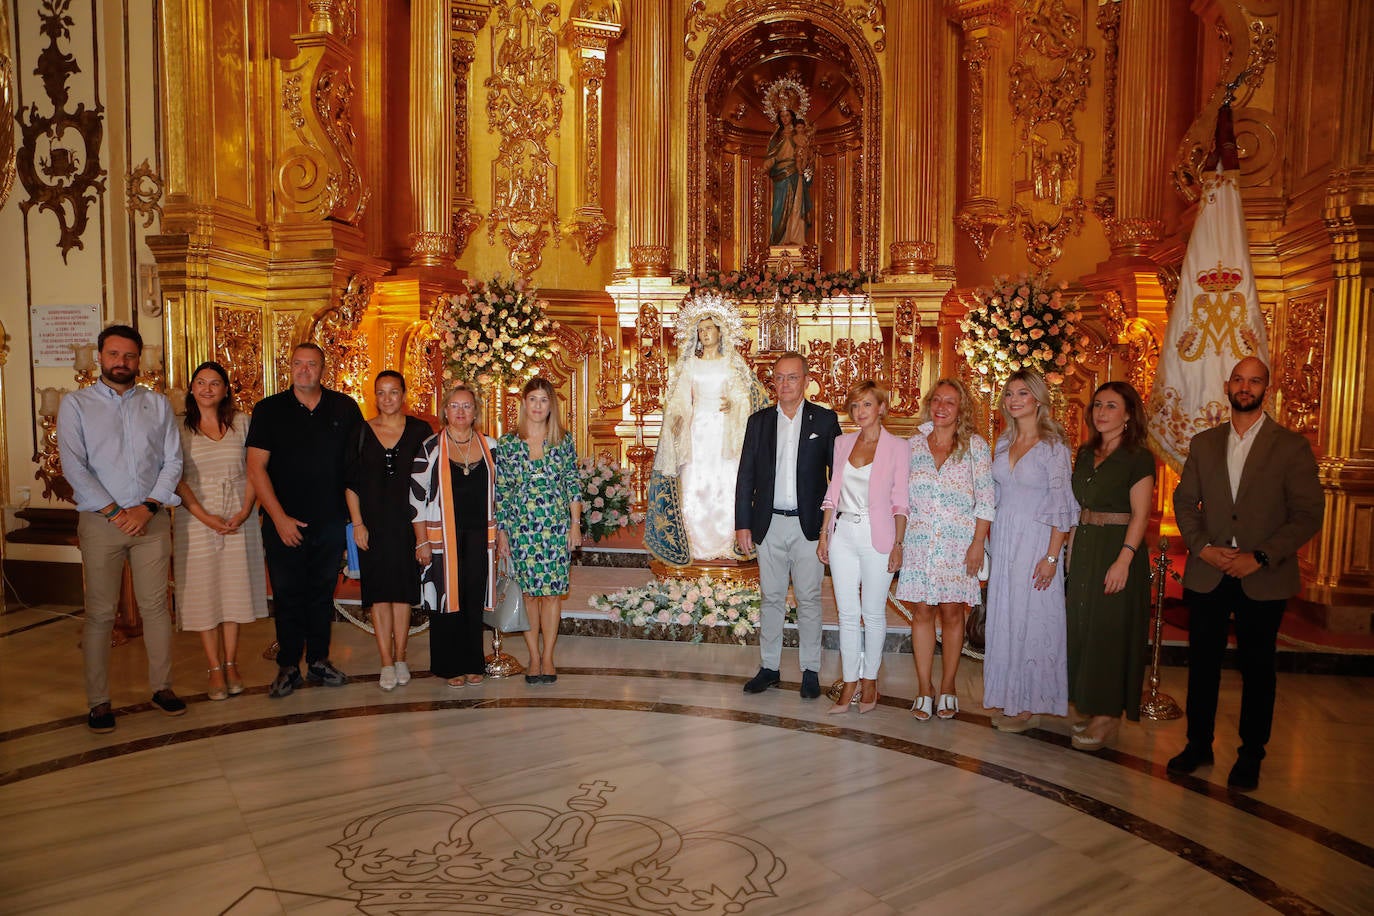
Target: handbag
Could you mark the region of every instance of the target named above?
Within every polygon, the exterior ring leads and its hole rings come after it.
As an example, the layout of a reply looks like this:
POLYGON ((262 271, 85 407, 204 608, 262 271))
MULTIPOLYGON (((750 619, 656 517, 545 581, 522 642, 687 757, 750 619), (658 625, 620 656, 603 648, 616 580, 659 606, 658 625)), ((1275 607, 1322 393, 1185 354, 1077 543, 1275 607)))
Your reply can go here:
POLYGON ((503 633, 522 632, 530 628, 525 606, 524 597, 520 584, 512 569, 509 558, 504 558, 499 561, 497 581, 494 588, 493 609, 483 612, 483 624, 503 633))

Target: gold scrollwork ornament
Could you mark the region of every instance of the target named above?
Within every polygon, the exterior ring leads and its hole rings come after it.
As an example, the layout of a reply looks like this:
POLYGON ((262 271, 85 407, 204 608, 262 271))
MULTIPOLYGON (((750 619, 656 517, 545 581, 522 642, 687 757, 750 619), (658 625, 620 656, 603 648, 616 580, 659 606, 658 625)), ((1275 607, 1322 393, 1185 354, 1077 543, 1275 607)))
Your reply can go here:
POLYGON ((126 176, 126 205, 129 212, 143 217, 143 228, 152 228, 155 219, 160 220, 163 213, 160 203, 165 187, 163 179, 154 171, 146 157, 142 163, 126 176))

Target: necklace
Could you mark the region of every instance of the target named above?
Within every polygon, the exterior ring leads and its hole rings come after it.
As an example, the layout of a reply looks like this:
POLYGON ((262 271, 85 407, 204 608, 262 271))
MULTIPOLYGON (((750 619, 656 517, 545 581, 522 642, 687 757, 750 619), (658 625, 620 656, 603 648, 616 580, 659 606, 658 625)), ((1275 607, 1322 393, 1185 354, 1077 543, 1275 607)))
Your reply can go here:
POLYGON ((452 434, 451 430, 446 431, 451 443, 462 448, 458 463, 464 476, 469 476, 473 468, 483 459, 479 458, 473 462, 468 460, 470 453, 468 446, 472 441, 475 436, 475 432, 471 433, 466 440, 457 440, 452 434))

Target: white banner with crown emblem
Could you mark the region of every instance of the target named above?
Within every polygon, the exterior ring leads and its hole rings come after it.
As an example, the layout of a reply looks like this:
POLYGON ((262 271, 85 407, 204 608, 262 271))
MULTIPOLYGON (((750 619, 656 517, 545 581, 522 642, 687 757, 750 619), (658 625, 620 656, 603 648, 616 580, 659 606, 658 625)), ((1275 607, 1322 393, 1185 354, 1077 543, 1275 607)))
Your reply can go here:
POLYGON ((1193 436, 1230 418, 1224 386, 1234 365, 1246 356, 1256 356, 1269 364, 1265 327, 1249 251, 1240 191, 1233 173, 1217 172, 1205 177, 1198 215, 1182 266, 1179 286, 1169 320, 1158 370, 1147 407, 1152 447, 1176 471, 1181 471, 1193 436))

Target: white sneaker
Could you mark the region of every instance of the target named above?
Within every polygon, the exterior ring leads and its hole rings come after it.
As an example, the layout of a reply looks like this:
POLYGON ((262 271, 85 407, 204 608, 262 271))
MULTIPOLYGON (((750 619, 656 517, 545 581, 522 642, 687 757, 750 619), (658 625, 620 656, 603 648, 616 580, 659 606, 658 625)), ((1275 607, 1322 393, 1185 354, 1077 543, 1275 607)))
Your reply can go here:
POLYGON ((395 677, 395 683, 402 686, 408 684, 411 680, 411 674, 405 661, 398 661, 394 663, 395 677))
POLYGON ((397 686, 398 682, 397 672, 394 666, 385 666, 380 669, 379 686, 383 691, 389 691, 393 689, 397 686))

